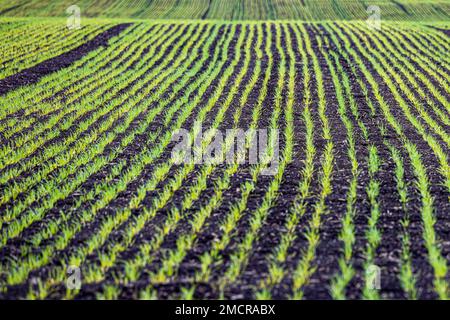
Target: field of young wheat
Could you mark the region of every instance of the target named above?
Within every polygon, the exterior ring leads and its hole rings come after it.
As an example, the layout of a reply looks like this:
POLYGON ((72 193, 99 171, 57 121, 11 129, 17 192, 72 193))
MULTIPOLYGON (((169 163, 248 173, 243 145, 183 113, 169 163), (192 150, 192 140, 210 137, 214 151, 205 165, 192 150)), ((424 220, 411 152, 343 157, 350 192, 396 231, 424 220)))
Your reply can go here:
MULTIPOLYGON (((450 3, 446 1, 374 1, 381 9, 381 28, 373 28, 367 23, 369 1, 215 1, 80 1, 81 28, 68 28, 64 17, 71 1, 0 1, 0 299, 417 299, 449 299, 450 293, 450 3), (269 129, 269 138, 278 131, 279 149, 274 174, 263 174, 269 163, 175 162, 173 134, 182 128, 196 138, 199 122, 204 129, 230 130, 269 129)), ((205 134, 197 152, 204 153, 213 137, 205 134)), ((226 154, 232 143, 224 143, 216 152, 226 154)), ((274 148, 268 147, 265 157, 275 159, 274 148)), ((244 153, 256 143, 247 138, 244 153)))

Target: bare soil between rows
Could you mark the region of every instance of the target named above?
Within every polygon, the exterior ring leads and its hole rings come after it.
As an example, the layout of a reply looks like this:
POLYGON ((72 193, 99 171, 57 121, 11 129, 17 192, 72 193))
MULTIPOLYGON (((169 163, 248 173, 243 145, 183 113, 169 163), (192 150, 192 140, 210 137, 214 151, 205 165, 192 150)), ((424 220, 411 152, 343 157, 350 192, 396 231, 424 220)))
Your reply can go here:
POLYGON ((47 75, 58 71, 67 67, 87 54, 101 46, 108 46, 108 40, 116 36, 132 24, 130 23, 123 23, 114 26, 74 49, 55 57, 45 61, 0 80, 0 95, 3 95, 20 87, 36 83, 43 77, 47 75))

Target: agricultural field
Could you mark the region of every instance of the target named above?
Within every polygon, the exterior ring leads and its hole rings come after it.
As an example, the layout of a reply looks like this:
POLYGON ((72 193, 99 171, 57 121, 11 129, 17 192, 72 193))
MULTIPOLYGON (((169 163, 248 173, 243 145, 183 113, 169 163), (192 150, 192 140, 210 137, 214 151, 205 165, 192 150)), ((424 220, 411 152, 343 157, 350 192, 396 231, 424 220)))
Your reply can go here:
POLYGON ((441 21, 450 19, 450 2, 446 0, 325 0, 128 0, 102 0, 98 1, 88 0, 80 0, 75 2, 71 0, 45 1, 36 0, 0 0, 0 15, 6 16, 33 17, 65 17, 66 8, 74 4, 83 9, 83 13, 86 17, 152 19, 186 19, 239 20, 304 20, 311 21, 334 20, 367 20, 367 8, 372 5, 378 6, 383 13, 383 19, 387 20, 404 21, 418 20, 427 21, 441 21))
MULTIPOLYGON (((81 28, 68 28, 66 9, 72 1, 0 1, 0 299, 450 299, 450 1, 248 0, 79 1, 81 28), (268 146, 264 158, 276 161, 275 171, 266 175, 268 163, 178 162, 173 158, 174 134, 184 128, 194 140, 199 133, 199 122, 203 129, 230 130, 268 129, 269 138, 278 137, 278 158, 274 146, 268 146), (367 6, 378 5, 381 11, 381 28, 369 27, 367 6), (376 287, 371 279, 374 273, 379 277, 376 287)), ((206 133, 195 152, 205 153, 214 137, 206 133)), ((216 155, 228 153, 231 141, 216 148, 216 155)), ((244 154, 256 144, 250 137, 241 150, 244 154)))

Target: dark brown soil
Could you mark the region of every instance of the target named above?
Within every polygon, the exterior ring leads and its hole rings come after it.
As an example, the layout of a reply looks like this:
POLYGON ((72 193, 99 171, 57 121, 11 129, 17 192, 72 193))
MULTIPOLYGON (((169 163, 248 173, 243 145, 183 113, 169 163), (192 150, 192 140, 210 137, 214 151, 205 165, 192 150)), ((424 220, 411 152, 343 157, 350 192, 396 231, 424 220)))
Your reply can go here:
POLYGON ((70 51, 45 61, 1 80, 0 81, 0 96, 19 87, 36 83, 44 76, 67 67, 87 54, 101 46, 107 46, 108 40, 117 35, 131 25, 130 23, 125 23, 123 24, 119 24, 112 27, 106 31, 98 35, 93 39, 70 51))
POLYGON ((432 26, 428 26, 434 29, 438 30, 442 32, 446 35, 450 37, 450 29, 444 29, 432 26))

